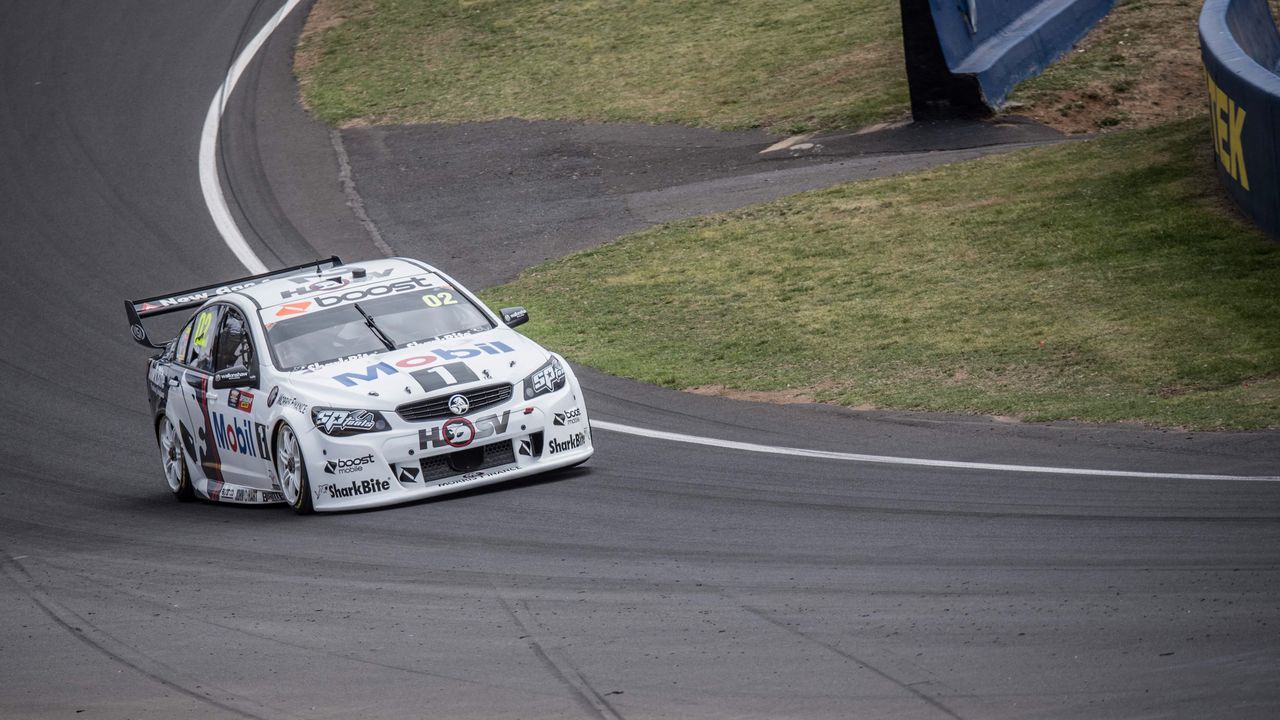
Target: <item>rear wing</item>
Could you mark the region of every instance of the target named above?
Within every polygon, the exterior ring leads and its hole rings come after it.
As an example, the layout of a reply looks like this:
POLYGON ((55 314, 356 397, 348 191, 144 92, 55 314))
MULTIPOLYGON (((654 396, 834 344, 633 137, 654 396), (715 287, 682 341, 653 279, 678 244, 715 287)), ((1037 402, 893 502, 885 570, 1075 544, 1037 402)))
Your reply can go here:
POLYGON ((198 307, 213 297, 234 292, 272 280, 295 274, 299 271, 314 268, 317 273, 339 267, 344 263, 336 255, 328 258, 244 278, 139 300, 125 300, 126 313, 130 324, 133 339, 144 346, 160 349, 165 346, 151 341, 142 322, 142 318, 198 307))

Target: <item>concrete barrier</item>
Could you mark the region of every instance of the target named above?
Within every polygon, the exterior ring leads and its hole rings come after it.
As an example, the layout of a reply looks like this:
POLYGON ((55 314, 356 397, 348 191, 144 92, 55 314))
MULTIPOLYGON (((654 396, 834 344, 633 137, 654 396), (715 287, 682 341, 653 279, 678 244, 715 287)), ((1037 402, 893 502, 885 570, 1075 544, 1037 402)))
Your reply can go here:
POLYGON ((1019 81, 1037 74, 1061 56, 1112 8, 1116 0, 900 0, 907 69, 913 115, 917 120, 988 115, 1003 102, 1009 92, 1019 81))
POLYGON ((1199 19, 1199 32, 1209 105, 1215 164, 1220 181, 1233 201, 1262 228, 1274 236, 1280 236, 1280 74, 1280 34, 1266 0, 1206 0, 1199 19))

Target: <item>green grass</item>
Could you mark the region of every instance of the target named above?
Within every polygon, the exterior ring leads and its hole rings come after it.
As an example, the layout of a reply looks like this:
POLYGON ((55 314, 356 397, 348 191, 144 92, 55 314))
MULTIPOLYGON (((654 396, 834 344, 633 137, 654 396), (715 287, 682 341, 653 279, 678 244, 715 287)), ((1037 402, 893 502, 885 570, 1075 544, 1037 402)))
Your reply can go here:
POLYGON ((744 0, 728 3, 711 0, 598 0, 581 2, 460 0, 319 0, 298 51, 297 71, 305 99, 314 112, 330 124, 454 122, 506 118, 668 122, 720 128, 768 127, 781 132, 848 127, 906 116, 908 105, 897 3, 886 0, 817 0, 801 3, 772 0, 744 0))
POLYGON ((820 400, 833 403, 1019 416, 1029 420, 1131 421, 1199 429, 1280 427, 1280 249, 1223 206, 1211 174, 1203 121, 1190 121, 799 195, 735 213, 675 223, 532 269, 515 282, 485 293, 493 306, 524 304, 532 311, 529 334, 578 361, 608 372, 676 388, 715 384, 751 391, 812 388, 820 400))

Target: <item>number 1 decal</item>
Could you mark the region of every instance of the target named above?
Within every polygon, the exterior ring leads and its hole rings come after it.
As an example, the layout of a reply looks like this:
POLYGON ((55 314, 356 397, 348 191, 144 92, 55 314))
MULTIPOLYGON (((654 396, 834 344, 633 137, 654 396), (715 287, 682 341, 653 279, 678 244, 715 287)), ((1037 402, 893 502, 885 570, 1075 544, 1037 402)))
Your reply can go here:
POLYGON ((453 386, 474 382, 479 379, 465 362, 454 362, 413 371, 411 375, 422 387, 425 391, 429 392, 453 386))

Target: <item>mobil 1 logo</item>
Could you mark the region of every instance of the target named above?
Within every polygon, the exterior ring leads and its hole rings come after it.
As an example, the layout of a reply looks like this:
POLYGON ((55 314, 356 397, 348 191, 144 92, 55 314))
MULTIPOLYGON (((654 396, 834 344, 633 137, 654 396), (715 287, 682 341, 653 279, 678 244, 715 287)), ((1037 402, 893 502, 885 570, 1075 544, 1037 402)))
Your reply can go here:
POLYGON ((441 365, 413 371, 410 374, 427 393, 449 387, 479 381, 477 376, 464 362, 452 362, 441 365))

